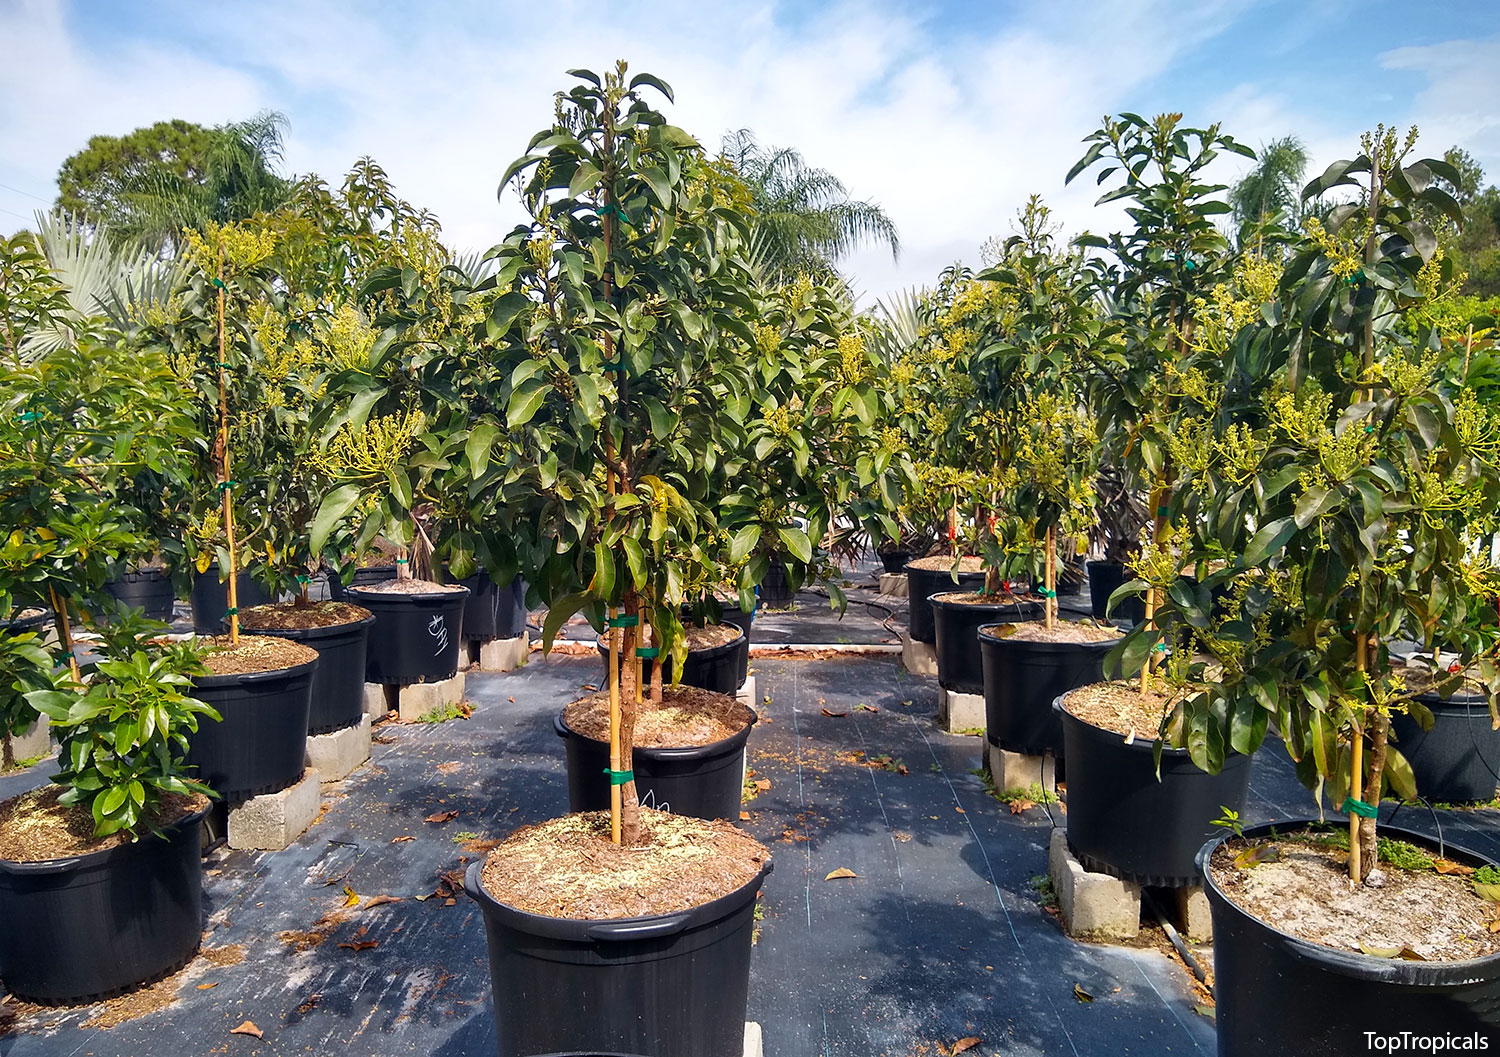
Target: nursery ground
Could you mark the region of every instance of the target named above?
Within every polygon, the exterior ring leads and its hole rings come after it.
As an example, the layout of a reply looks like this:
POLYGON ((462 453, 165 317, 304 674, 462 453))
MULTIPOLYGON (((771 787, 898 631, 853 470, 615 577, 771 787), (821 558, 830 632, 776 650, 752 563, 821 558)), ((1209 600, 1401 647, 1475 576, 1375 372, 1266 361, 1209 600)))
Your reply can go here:
MULTIPOLYGON (((1050 816, 1042 806, 1014 814, 971 772, 979 762, 979 738, 943 735, 934 728, 935 682, 906 675, 894 657, 845 656, 819 660, 757 659, 762 724, 752 734, 750 767, 770 786, 747 805, 747 827, 772 847, 777 866, 765 885, 760 936, 753 960, 749 1016, 762 1024, 770 1057, 924 1057, 969 1036, 981 1039, 972 1054, 1213 1054, 1214 1029, 1182 968, 1156 949, 1079 944, 1067 938, 1039 904, 1032 880, 1045 872, 1050 816), (841 866, 857 877, 823 880, 841 866)), ((600 672, 592 658, 534 659, 515 674, 469 676, 473 716, 436 725, 381 725, 372 762, 331 791, 324 817, 290 849, 276 853, 217 852, 207 864, 204 948, 217 953, 132 1006, 9 1012, 0 1057, 178 1054, 332 1054, 490 1057, 494 1044, 483 930, 478 908, 449 883, 496 835, 567 810, 565 773, 551 715, 600 672), (249 1019, 264 1038, 230 1032, 249 1019)), ((1250 812, 1256 820, 1306 814, 1313 804, 1273 745, 1258 758, 1250 812)), ((1443 813, 1445 832, 1479 851, 1500 853, 1495 812, 1443 813)), ((0 780, 1 796, 42 780, 40 769, 0 780)), ((1426 828, 1431 821, 1407 808, 1400 821, 1426 828)))

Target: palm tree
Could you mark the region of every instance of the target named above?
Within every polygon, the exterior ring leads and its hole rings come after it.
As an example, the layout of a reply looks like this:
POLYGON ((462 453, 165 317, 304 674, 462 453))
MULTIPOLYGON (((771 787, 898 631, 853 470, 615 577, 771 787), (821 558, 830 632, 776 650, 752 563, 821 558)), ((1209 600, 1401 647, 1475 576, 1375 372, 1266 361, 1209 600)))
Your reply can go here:
POLYGON ((899 259, 899 238, 895 225, 881 207, 871 202, 851 200, 842 182, 828 170, 810 167, 796 149, 760 146, 751 130, 743 129, 724 138, 721 157, 734 166, 749 189, 756 215, 753 246, 756 261, 770 281, 785 281, 800 274, 821 275, 836 273, 837 262, 864 241, 889 245, 894 259, 899 259))
POLYGON ((1253 239, 1259 249, 1263 243, 1267 225, 1284 221, 1297 222, 1301 216, 1300 189, 1308 158, 1305 147, 1294 134, 1270 142, 1262 149, 1257 164, 1230 188, 1229 200, 1241 247, 1253 239))

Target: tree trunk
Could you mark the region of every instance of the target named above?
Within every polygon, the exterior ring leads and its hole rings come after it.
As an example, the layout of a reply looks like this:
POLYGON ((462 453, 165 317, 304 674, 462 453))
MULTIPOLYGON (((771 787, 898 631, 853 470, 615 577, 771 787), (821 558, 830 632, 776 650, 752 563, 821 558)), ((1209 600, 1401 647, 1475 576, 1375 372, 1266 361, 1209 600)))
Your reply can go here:
MULTIPOLYGON (((633 771, 633 737, 639 709, 640 693, 640 682, 637 672, 636 648, 638 627, 628 627, 625 635, 620 702, 620 770, 633 771)), ((622 786, 621 819, 621 843, 626 846, 638 844, 641 838, 639 800, 635 782, 631 780, 622 786)), ((632 590, 625 597, 625 615, 639 618, 640 608, 638 597, 632 590)))
MULTIPOLYGON (((1365 791, 1367 801, 1378 806, 1388 752, 1389 716, 1377 710, 1371 717, 1371 747, 1365 791)), ((1378 865, 1377 822, 1375 818, 1361 818, 1359 826, 1360 857, 1362 868, 1359 881, 1363 882, 1378 865)))

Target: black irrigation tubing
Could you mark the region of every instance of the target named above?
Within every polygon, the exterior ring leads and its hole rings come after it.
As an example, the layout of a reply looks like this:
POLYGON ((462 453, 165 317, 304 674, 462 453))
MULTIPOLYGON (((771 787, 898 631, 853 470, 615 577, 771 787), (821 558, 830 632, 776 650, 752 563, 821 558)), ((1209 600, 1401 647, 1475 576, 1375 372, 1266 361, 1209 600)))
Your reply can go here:
POLYGON ((1214 996, 1214 986, 1208 982, 1207 975, 1187 943, 1183 940, 1178 931, 1162 910, 1154 897, 1148 889, 1142 886, 1141 895, 1149 907, 1177 952, 1182 958, 1198 981, 1205 986, 1210 996, 1214 996))
MULTIPOLYGON (((1419 796, 1415 799, 1427 808, 1432 819, 1437 832, 1437 837, 1439 844, 1439 856, 1446 858, 1445 846, 1442 825, 1436 810, 1426 798, 1419 796)), ((1386 824, 1390 825, 1401 808, 1407 806, 1411 801, 1402 800, 1397 802, 1397 805, 1386 818, 1386 824)))

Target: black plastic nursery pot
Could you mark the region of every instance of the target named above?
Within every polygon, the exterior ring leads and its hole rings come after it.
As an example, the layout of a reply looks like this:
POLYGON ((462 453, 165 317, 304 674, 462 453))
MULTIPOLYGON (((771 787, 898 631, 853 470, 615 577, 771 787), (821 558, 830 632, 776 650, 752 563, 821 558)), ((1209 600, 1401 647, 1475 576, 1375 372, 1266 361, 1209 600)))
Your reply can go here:
POLYGON ((794 605, 795 594, 788 581, 784 564, 778 560, 771 562, 766 575, 759 586, 759 605, 772 609, 783 609, 794 605))
POLYGON ((40 1004, 71 1004, 105 998, 164 977, 187 963, 198 949, 202 930, 200 822, 210 809, 206 807, 163 829, 164 836, 145 835, 137 841, 73 857, 28 863, 0 861, 0 977, 11 996, 40 1004))
MULTIPOLYGON (((54 614, 51 609, 40 609, 36 612, 24 617, 14 616, 9 619, 0 619, 0 632, 17 634, 30 632, 45 636, 48 628, 53 622, 54 614)), ((33 607, 19 607, 17 612, 33 607)))
POLYGON ((906 565, 910 560, 912 555, 910 551, 904 550, 878 551, 878 556, 886 573, 891 574, 898 574, 904 571, 906 565))
MULTIPOLYGON (((1280 1053, 1311 1057, 1340 1057, 1349 1053, 1433 1052, 1433 1047, 1402 1046, 1403 1037, 1448 1040, 1440 1052, 1500 1050, 1500 954, 1459 962, 1421 961, 1377 957, 1328 947, 1297 938, 1264 923, 1230 901, 1208 871, 1211 855, 1232 834, 1224 834, 1204 844, 1195 861, 1210 905, 1213 933, 1217 1036, 1219 1057, 1246 1057, 1280 1053)), ((1379 832, 1439 854, 1437 842, 1415 832, 1382 825, 1379 832)), ((1479 855, 1445 842, 1441 855, 1475 868, 1495 864, 1479 855)), ((1300 824, 1294 821, 1247 828, 1244 836, 1252 838, 1295 832, 1300 824)))
POLYGON ((527 631, 529 613, 525 602, 529 584, 518 574, 508 586, 499 590, 497 598, 495 637, 502 639, 515 638, 527 631))
POLYGON ((978 591, 983 589, 986 575, 982 570, 958 572, 956 581, 946 568, 938 570, 917 569, 909 563, 904 567, 908 580, 908 621, 910 638, 930 644, 935 643, 935 630, 932 611, 927 602, 932 595, 952 591, 978 591))
POLYGON ((1144 620, 1144 601, 1139 598, 1122 599, 1116 606, 1112 613, 1106 614, 1108 602, 1113 593, 1127 581, 1127 568, 1120 562, 1090 561, 1086 563, 1093 616, 1097 619, 1124 620, 1134 624, 1144 620))
POLYGON ((974 694, 984 693, 985 681, 979 637, 980 626, 1039 619, 1043 612, 1041 602, 1019 599, 1009 602, 969 602, 956 599, 972 597, 970 592, 952 591, 931 596, 928 600, 934 624, 938 679, 941 686, 951 691, 974 694))
POLYGON ((1153 754, 1154 732, 1144 732, 1128 745, 1123 735, 1094 726, 1075 717, 1063 707, 1066 694, 1053 705, 1060 717, 1069 775, 1066 806, 1068 846, 1085 868, 1149 886, 1182 887, 1198 883, 1197 851, 1216 830, 1212 820, 1222 817, 1224 808, 1242 811, 1247 797, 1252 758, 1236 754, 1229 756, 1218 775, 1210 775, 1194 766, 1186 749, 1162 747, 1159 780, 1153 754))
POLYGON ((1500 773, 1500 731, 1491 729, 1491 717, 1486 699, 1481 696, 1459 693, 1445 699, 1433 694, 1423 694, 1416 699, 1432 711, 1434 721, 1431 730, 1424 731, 1417 719, 1404 713, 1392 713, 1391 728, 1398 749, 1411 765, 1418 793, 1430 801, 1457 802, 1489 801, 1495 797, 1500 773))
MULTIPOLYGON (((703 746, 668 748, 634 747, 632 758, 637 794, 643 806, 699 818, 738 821, 741 808, 745 746, 751 729, 758 718, 751 708, 752 722, 731 737, 703 746)), ((554 732, 565 741, 570 812, 605 810, 610 807, 610 785, 604 772, 609 765, 609 744, 573 731, 560 712, 554 719, 554 732)))
POLYGON ((498 902, 481 885, 482 860, 469 865, 464 887, 482 910, 486 928, 499 1057, 526 1057, 562 1051, 643 1053, 658 1057, 742 1057, 756 898, 771 863, 738 890, 702 906, 671 914, 604 920, 561 919, 529 914, 498 902))
MULTIPOLYGON (((745 629, 739 628, 739 634, 732 641, 711 648, 689 651, 680 680, 675 679, 675 664, 670 658, 665 661, 663 676, 666 682, 679 681, 685 685, 733 696, 744 680, 748 665, 748 635, 745 629)), ((601 656, 607 657, 609 648, 607 637, 601 636, 597 643, 597 648, 601 656)))
POLYGON ((371 611, 376 619, 369 633, 365 673, 365 682, 391 685, 407 685, 448 679, 457 673, 465 607, 469 591, 465 588, 409 594, 350 588, 347 593, 348 600, 371 611))
POLYGON ((462 625, 462 640, 484 642, 499 638, 498 631, 500 590, 486 571, 482 569, 459 581, 451 581, 448 566, 443 564, 443 581, 448 583, 456 582, 468 589, 469 594, 465 602, 462 625))
POLYGON ((388 564, 356 567, 350 584, 346 587, 337 571, 331 571, 328 580, 330 598, 337 601, 348 601, 347 591, 352 588, 381 583, 396 578, 397 572, 395 563, 388 564))
POLYGON ((170 573, 156 567, 125 571, 119 578, 106 584, 106 588, 111 595, 122 604, 143 610, 146 617, 153 620, 168 622, 172 620, 175 595, 170 573))
POLYGON ((1061 724, 1052 702, 1073 688, 1103 681, 1103 658, 1118 640, 1091 642, 1054 642, 1018 641, 1003 634, 1004 625, 980 626, 978 636, 982 666, 988 742, 1005 750, 1038 757, 1049 752, 1058 760, 1065 758, 1061 724))
MULTIPOLYGON (((191 608, 194 633, 201 635, 215 635, 224 633, 228 628, 227 619, 228 599, 227 584, 219 579, 218 564, 211 564, 207 572, 199 573, 195 571, 189 600, 191 608)), ((236 575, 237 607, 242 610, 253 606, 268 604, 273 600, 248 572, 242 570, 236 575)))
POLYGON ((372 615, 352 622, 325 627, 301 629, 252 629, 255 633, 296 641, 317 651, 319 656, 311 681, 308 735, 319 735, 342 729, 360 722, 364 712, 364 694, 368 639, 376 618, 372 615))
POLYGON ((231 805, 260 794, 280 790, 298 781, 304 773, 313 677, 320 660, 315 659, 293 667, 265 672, 194 677, 193 696, 215 708, 223 719, 219 722, 201 718, 198 731, 190 736, 186 763, 191 774, 214 790, 231 805))

